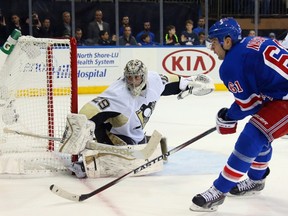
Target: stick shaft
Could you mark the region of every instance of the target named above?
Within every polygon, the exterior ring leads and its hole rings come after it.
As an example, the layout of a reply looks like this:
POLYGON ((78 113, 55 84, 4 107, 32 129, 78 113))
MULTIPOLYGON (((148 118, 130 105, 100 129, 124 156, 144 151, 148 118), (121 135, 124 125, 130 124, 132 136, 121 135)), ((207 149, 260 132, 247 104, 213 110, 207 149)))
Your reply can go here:
POLYGON ((4 133, 10 133, 19 135, 28 136, 36 138, 51 140, 56 141, 61 141, 61 138, 57 138, 48 136, 40 135, 32 133, 19 131, 17 130, 10 129, 6 127, 4 128, 3 129, 4 133))

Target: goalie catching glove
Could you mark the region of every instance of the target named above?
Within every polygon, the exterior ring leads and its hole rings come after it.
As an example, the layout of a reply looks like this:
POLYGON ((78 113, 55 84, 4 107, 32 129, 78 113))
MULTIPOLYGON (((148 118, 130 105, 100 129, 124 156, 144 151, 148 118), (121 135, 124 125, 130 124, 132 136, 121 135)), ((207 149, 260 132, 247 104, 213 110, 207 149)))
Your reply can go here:
POLYGON ((227 116, 227 114, 228 108, 221 108, 217 114, 216 122, 216 126, 218 133, 223 134, 232 134, 236 132, 237 126, 237 121, 229 119, 227 116))
POLYGON ((182 77, 180 78, 179 87, 180 90, 182 90, 180 94, 179 94, 177 98, 180 99, 182 99, 187 96, 191 94, 198 96, 202 96, 211 93, 215 88, 213 81, 209 76, 203 74, 199 74, 189 77, 186 78, 182 77))

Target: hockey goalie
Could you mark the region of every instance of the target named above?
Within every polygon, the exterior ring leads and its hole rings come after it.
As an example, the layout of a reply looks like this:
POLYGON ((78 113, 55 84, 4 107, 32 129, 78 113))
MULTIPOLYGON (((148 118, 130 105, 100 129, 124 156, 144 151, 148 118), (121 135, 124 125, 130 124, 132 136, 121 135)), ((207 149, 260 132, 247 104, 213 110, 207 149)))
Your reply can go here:
MULTIPOLYGON (((62 139, 62 145, 60 148, 60 152, 79 155, 79 160, 71 165, 70 168, 79 178, 92 177, 120 176, 132 170, 145 163, 145 161, 156 157, 167 152, 167 147, 166 140, 156 131, 149 137, 145 135, 144 128, 153 113, 156 104, 161 96, 172 95, 178 95, 179 100, 190 94, 200 96, 208 94, 214 90, 214 84, 209 76, 201 74, 185 78, 178 76, 172 80, 166 76, 160 75, 156 72, 148 71, 146 67, 142 61, 136 59, 128 62, 125 67, 123 76, 109 86, 110 87, 97 97, 83 106, 78 114, 72 114, 67 117, 66 129, 62 139)), ((162 161, 140 171, 139 175, 143 175, 156 172, 162 170, 163 166, 162 161)))

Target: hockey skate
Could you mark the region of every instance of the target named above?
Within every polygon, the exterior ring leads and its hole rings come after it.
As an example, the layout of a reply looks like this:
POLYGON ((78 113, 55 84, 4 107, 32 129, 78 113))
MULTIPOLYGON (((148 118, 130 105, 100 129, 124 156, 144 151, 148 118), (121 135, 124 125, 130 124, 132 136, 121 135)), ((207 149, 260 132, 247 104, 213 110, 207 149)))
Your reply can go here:
POLYGON ((76 173, 74 174, 78 177, 76 178, 86 178, 86 174, 84 166, 84 164, 81 160, 81 162, 76 162, 72 163, 69 167, 68 165, 68 169, 74 173, 76 173))
POLYGON ((268 167, 263 177, 263 179, 259 180, 253 180, 249 178, 239 182, 236 186, 231 189, 228 195, 229 196, 248 196, 258 194, 263 190, 265 186, 265 182, 266 178, 269 174, 270 173, 270 169, 268 167))
POLYGON ((221 205, 224 201, 226 196, 227 195, 218 190, 213 186, 206 191, 193 197, 192 201, 192 205, 190 206, 190 210, 192 211, 205 212, 209 212, 216 211, 219 205, 221 205))

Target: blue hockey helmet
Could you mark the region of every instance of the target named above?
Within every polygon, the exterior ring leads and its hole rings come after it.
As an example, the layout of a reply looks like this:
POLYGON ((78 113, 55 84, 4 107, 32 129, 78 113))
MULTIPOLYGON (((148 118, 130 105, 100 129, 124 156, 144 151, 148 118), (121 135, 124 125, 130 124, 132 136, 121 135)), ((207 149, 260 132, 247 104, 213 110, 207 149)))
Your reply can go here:
POLYGON ((228 36, 231 38, 233 43, 235 43, 242 39, 241 33, 242 31, 240 26, 235 19, 228 17, 230 18, 222 18, 222 19, 218 21, 209 28, 208 35, 208 39, 210 39, 217 38, 220 43, 223 44, 225 38, 228 36))

